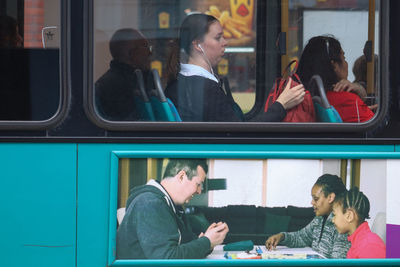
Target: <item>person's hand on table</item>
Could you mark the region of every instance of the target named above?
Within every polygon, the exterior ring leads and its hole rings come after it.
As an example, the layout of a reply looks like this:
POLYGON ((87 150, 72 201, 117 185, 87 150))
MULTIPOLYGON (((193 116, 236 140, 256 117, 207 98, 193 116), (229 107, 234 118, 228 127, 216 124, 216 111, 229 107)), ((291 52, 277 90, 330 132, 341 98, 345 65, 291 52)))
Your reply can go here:
POLYGON ((265 243, 266 249, 270 251, 271 250, 275 249, 276 247, 279 243, 284 238, 284 234, 283 233, 279 233, 274 235, 273 235, 268 238, 265 243))
POLYGON ((212 249, 217 245, 223 244, 222 243, 224 239, 225 239, 226 235, 229 231, 229 228, 227 224, 222 222, 217 222, 219 223, 212 223, 208 228, 204 234, 200 233, 199 237, 203 236, 207 237, 210 241, 211 245, 211 249, 212 249))

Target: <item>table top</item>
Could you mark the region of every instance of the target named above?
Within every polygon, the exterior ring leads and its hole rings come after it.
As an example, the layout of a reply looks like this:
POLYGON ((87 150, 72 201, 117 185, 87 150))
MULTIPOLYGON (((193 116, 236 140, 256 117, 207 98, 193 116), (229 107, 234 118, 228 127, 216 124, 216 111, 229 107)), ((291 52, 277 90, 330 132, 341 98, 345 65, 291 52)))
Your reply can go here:
POLYGON ((277 246, 275 250, 270 251, 266 250, 266 246, 254 246, 253 250, 248 252, 242 251, 227 251, 229 252, 223 250, 224 245, 219 245, 214 248, 212 254, 208 255, 206 259, 244 259, 248 258, 269 259, 305 259, 326 258, 309 247, 301 248, 289 248, 285 246, 277 246))

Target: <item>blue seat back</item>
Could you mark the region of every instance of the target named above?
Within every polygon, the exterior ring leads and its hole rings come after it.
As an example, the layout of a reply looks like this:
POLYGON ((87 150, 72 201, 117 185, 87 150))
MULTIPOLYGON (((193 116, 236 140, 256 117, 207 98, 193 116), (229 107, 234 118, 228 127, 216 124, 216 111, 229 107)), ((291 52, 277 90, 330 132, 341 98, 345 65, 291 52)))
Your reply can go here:
POLYGON ((174 116, 169 105, 167 101, 163 102, 159 100, 156 96, 152 96, 150 99, 151 104, 157 121, 176 121, 174 116))
POLYGON ((312 101, 314 102, 314 106, 316 113, 318 122, 322 122, 341 123, 343 122, 339 114, 333 106, 330 106, 330 108, 325 108, 317 101, 312 101))
POLYGON ((313 97, 314 108, 316 112, 318 122, 322 122, 341 123, 343 122, 339 114, 333 106, 331 106, 327 98, 322 80, 319 75, 314 75, 310 80, 310 81, 307 88, 311 89, 312 85, 316 85, 317 87, 319 96, 315 96, 315 93, 313 97))
POLYGON ((147 102, 143 101, 143 99, 139 97, 135 97, 134 101, 135 103, 136 109, 140 116, 140 120, 147 121, 155 121, 155 118, 153 110, 150 102, 147 102))
POLYGON ((151 103, 147 95, 144 83, 143 75, 141 71, 141 70, 136 69, 138 70, 135 70, 135 74, 136 74, 140 97, 135 97, 135 102, 137 109, 140 114, 141 119, 145 121, 154 121, 156 120, 151 103))
POLYGON ((168 121, 173 122, 178 121, 182 121, 173 103, 167 98, 166 98, 163 90, 158 72, 156 69, 152 69, 154 81, 155 89, 151 92, 154 92, 150 98, 150 102, 152 106, 155 117, 157 121, 168 121))
POLYGON ((183 121, 182 120, 175 106, 169 98, 167 98, 167 101, 173 115, 175 119, 175 121, 179 122, 183 121))

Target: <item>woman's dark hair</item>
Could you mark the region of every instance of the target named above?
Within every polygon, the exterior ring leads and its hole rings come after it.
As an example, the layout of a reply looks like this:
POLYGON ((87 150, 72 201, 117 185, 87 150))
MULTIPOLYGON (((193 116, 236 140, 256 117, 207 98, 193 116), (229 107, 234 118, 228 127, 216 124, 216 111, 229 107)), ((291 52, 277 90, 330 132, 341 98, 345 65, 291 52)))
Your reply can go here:
POLYGON ((214 17, 206 14, 196 13, 187 16, 183 21, 180 28, 178 45, 175 41, 169 44, 170 50, 169 54, 167 70, 168 82, 170 82, 175 79, 179 71, 180 58, 179 57, 180 49, 183 49, 187 55, 190 55, 192 48, 192 42, 195 40, 203 40, 204 36, 209 32, 210 25, 219 20, 214 17))
POLYGON ((328 174, 324 174, 318 178, 314 186, 319 186, 321 187, 325 197, 326 197, 331 193, 335 193, 335 197, 342 193, 348 191, 343 183, 341 178, 336 175, 328 174))
POLYGON ((17 27, 18 25, 16 20, 9 16, 4 15, 0 16, 0 47, 5 48, 11 47, 15 47, 15 43, 17 39, 17 27))
POLYGON ((308 85, 310 80, 313 75, 319 75, 323 82, 326 91, 332 90, 333 85, 340 80, 337 76, 332 65, 332 61, 337 63, 342 64, 340 55, 342 50, 341 46, 339 42, 336 38, 329 36, 317 36, 310 39, 304 49, 301 56, 297 72, 303 84, 306 86, 308 85))
POLYGON ((357 213, 359 221, 357 222, 361 223, 365 221, 365 219, 369 219, 370 203, 367 197, 356 187, 354 187, 354 188, 341 194, 340 194, 335 198, 334 203, 336 203, 342 206, 342 210, 344 214, 350 207, 353 210, 357 213))

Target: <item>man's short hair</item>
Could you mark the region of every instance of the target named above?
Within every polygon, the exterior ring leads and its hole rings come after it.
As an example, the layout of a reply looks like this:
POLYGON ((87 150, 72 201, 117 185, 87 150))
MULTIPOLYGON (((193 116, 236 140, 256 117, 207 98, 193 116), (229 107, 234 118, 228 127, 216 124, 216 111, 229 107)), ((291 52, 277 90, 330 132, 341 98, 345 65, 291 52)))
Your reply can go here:
POLYGON ((197 175, 197 167, 200 166, 204 171, 206 174, 208 171, 208 167, 206 159, 189 159, 183 158, 185 159, 169 159, 169 161, 164 172, 163 179, 168 178, 174 177, 175 175, 179 173, 179 171, 183 170, 185 171, 188 178, 190 180, 195 176, 197 175))
POLYGON ((111 54, 114 59, 120 59, 125 55, 123 50, 128 48, 131 41, 140 40, 141 40, 145 39, 144 35, 140 32, 137 30, 130 28, 124 28, 116 31, 111 38, 109 45, 110 51, 111 54))

